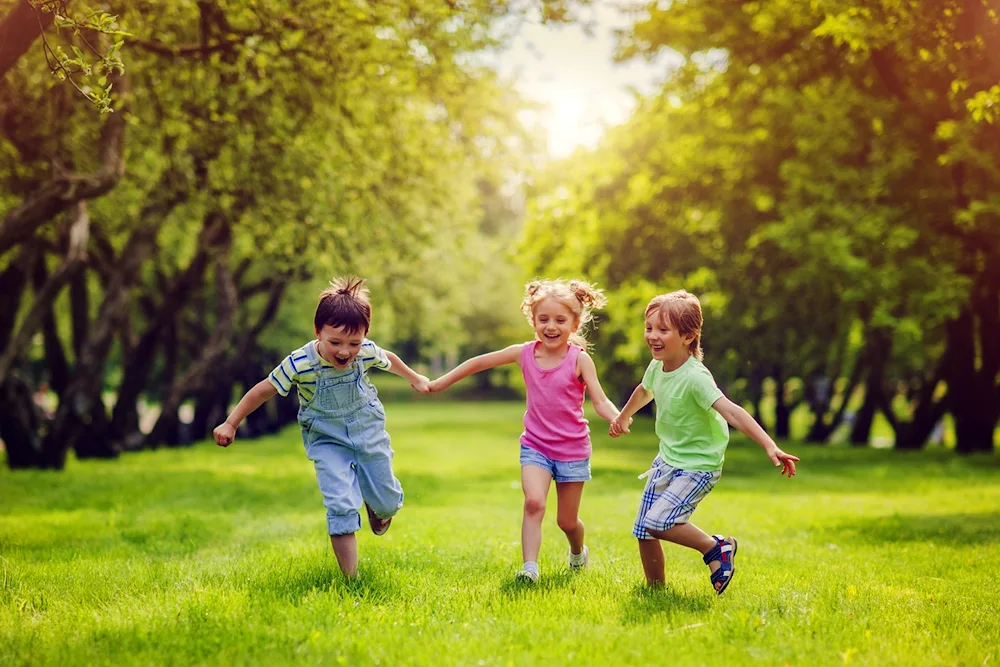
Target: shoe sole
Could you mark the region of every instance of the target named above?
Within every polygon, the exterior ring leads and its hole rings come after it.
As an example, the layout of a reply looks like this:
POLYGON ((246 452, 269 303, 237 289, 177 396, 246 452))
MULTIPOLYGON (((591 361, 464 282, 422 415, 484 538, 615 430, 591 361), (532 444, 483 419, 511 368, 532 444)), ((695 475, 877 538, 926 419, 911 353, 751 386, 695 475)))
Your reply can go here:
POLYGON ((392 517, 386 519, 382 519, 376 515, 367 503, 365 503, 369 521, 370 528, 375 535, 378 536, 384 535, 388 530, 392 521, 392 517), (376 520, 381 525, 381 529, 376 529, 375 524, 376 520))

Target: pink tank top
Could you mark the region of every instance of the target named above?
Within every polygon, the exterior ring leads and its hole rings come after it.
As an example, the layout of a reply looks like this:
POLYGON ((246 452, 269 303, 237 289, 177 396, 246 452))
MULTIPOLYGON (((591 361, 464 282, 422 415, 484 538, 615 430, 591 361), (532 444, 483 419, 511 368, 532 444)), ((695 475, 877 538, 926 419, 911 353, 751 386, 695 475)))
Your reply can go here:
POLYGON ((524 430, 520 437, 520 443, 537 451, 554 461, 575 461, 591 457, 591 446, 588 423, 583 414, 583 404, 586 384, 577 376, 576 366, 579 355, 583 350, 580 346, 570 345, 564 360, 556 367, 549 369, 540 369, 533 354, 539 341, 524 343, 521 353, 521 367, 527 390, 527 404, 523 422, 524 430))

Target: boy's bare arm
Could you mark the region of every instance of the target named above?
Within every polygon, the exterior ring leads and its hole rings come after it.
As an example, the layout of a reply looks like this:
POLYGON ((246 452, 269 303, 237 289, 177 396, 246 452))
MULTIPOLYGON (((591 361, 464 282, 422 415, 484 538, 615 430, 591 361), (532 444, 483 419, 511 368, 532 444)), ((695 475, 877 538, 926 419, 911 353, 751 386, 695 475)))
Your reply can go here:
POLYGON ((277 389, 266 379, 258 383, 246 393, 223 424, 216 427, 212 432, 218 446, 228 447, 234 441, 236 430, 245 418, 268 400, 277 394, 277 389))
POLYGON ((654 397, 653 393, 648 391, 639 383, 620 413, 611 423, 609 430, 609 435, 616 437, 623 434, 628 434, 633 415, 640 409, 652 401, 654 397))
POLYGON ((429 393, 429 386, 430 382, 428 378, 418 373, 413 370, 395 354, 385 349, 385 353, 391 365, 388 371, 407 380, 415 390, 424 394, 429 393))
POLYGON ((729 424, 736 428, 759 444, 765 451, 775 466, 782 468, 782 475, 786 474, 790 477, 795 475, 796 469, 795 463, 799 461, 798 457, 783 452, 773 440, 745 409, 723 396, 712 405, 726 420, 729 424))
POLYGON ((517 362, 520 358, 522 344, 515 344, 503 349, 474 357, 467 360, 449 372, 433 381, 430 386, 433 392, 443 391, 459 380, 479 372, 502 365, 517 362))

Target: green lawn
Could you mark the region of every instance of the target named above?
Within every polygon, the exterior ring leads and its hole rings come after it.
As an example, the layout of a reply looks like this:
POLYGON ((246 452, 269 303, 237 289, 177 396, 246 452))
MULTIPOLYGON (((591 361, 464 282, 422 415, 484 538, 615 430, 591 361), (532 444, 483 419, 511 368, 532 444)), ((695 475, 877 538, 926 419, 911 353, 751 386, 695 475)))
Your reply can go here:
POLYGON ((116 462, 71 462, 64 473, 0 472, 0 664, 423 664, 442 665, 547 664, 994 664, 1000 661, 1000 623, 994 553, 1000 533, 1000 457, 957 458, 944 451, 907 454, 787 445, 804 459, 796 479, 780 478, 753 443, 733 442, 722 480, 694 517, 704 529, 738 536, 737 576, 724 597, 715 597, 698 554, 666 544, 668 590, 645 590, 631 527, 642 484, 637 478, 656 451, 650 422, 638 420, 630 437, 613 442, 595 417, 594 479, 585 490, 582 511, 592 556, 590 570, 575 575, 566 571, 566 540, 555 526, 554 493, 546 520, 539 585, 518 584, 520 504, 516 440, 523 406, 516 403, 473 404, 433 401, 388 404, 389 420, 407 503, 384 538, 360 532, 361 576, 349 584, 341 578, 325 535, 325 514, 296 430, 223 450, 210 445, 129 455, 116 462))

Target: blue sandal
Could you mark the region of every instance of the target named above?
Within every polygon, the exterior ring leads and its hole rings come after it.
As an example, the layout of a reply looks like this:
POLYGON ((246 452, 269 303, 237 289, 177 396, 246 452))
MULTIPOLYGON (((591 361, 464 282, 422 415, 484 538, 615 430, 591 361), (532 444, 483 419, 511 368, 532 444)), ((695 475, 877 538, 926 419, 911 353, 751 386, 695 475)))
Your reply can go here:
POLYGON ((717 544, 703 556, 704 563, 709 566, 712 561, 720 561, 720 566, 716 571, 711 573, 710 580, 713 586, 721 582, 716 594, 721 595, 729 585, 735 572, 734 563, 738 545, 736 539, 732 537, 726 538, 720 535, 712 535, 717 544))

